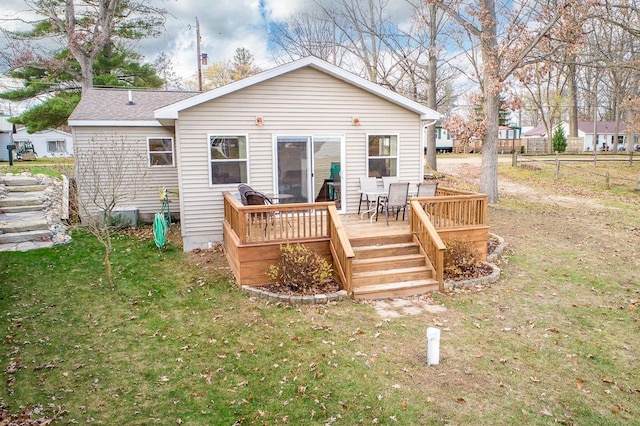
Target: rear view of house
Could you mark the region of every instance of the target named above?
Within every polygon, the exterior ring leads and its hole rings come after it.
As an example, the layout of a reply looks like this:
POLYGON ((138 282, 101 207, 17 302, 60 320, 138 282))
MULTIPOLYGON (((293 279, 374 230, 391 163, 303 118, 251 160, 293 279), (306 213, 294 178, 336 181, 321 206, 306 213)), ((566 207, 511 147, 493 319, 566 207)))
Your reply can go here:
POLYGON ((171 210, 180 216, 185 251, 204 247, 223 238, 224 192, 236 192, 238 184, 245 183, 262 192, 286 196, 288 203, 312 203, 327 189, 325 183, 333 180, 332 193, 341 214, 358 211, 360 176, 395 176, 405 181, 420 182, 423 178, 424 127, 432 124, 440 117, 438 113, 395 93, 316 58, 308 57, 205 93, 123 91, 94 89, 87 92, 69 119, 77 149, 100 143, 108 143, 109 138, 122 137, 134 144, 146 160, 150 183, 147 191, 131 203, 143 217, 149 218, 159 210, 158 188, 179 189, 179 199, 172 200, 171 210))

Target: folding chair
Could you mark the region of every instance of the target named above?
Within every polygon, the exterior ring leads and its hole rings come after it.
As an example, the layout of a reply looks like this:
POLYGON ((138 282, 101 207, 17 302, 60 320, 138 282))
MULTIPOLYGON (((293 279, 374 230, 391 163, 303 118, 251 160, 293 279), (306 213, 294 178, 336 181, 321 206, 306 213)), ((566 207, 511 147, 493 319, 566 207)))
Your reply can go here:
MULTIPOLYGON (((359 216, 361 212, 361 205, 364 200, 367 204, 367 210, 371 210, 371 204, 375 201, 369 199, 369 195, 364 191, 373 191, 377 189, 377 179, 374 177, 360 177, 360 196, 358 214, 359 216)), ((377 204, 378 200, 376 198, 375 203, 377 204)))
MULTIPOLYGON (((404 221, 408 197, 409 183, 407 182, 398 182, 396 183, 390 183, 388 193, 386 197, 380 199, 379 203, 384 211, 386 216, 387 226, 389 225, 389 210, 396 211, 396 221, 397 219, 401 208, 403 211, 403 219, 404 221)), ((377 222, 377 215, 376 220, 377 222)))

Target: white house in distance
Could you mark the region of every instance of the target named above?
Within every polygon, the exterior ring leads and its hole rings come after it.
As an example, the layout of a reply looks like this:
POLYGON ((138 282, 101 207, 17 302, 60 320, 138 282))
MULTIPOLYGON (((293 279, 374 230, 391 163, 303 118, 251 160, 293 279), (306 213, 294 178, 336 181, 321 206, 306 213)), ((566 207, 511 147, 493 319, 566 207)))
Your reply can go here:
POLYGON ((9 161, 9 152, 6 146, 13 143, 13 133, 15 129, 14 125, 9 122, 9 116, 4 116, 0 115, 0 161, 9 161))
MULTIPOLYGON (((117 136, 127 138, 147 159, 147 166, 153 185, 128 207, 137 208, 143 221, 161 209, 157 188, 179 189, 179 201, 172 199, 171 212, 179 212, 184 250, 189 251, 223 239, 224 191, 237 192, 238 184, 245 183, 262 192, 288 195, 291 202, 313 202, 321 192, 324 182, 338 171, 341 184, 338 205, 341 213, 357 213, 360 196, 360 176, 395 176, 404 181, 420 183, 423 179, 424 127, 439 119, 441 114, 398 94, 314 57, 307 57, 216 89, 202 93, 134 91, 92 89, 87 91, 69 119, 77 151, 117 136)), ((80 195, 84 183, 78 182, 80 195)))
MULTIPOLYGON (((596 146, 599 151, 605 151, 612 150, 615 136, 615 121, 600 121, 596 123, 596 146)), ((578 138, 582 139, 581 151, 586 152, 593 151, 594 133, 594 121, 578 121, 578 138)), ((548 135, 544 125, 540 125, 523 133, 523 137, 528 139, 533 138, 539 138, 546 139, 554 135, 548 135)), ((618 150, 624 150, 626 143, 626 123, 620 121, 618 132, 618 150)), ((569 135, 569 124, 566 120, 560 123, 563 127, 565 135, 569 135)), ((580 151, 580 146, 570 149, 573 151, 580 151)))
POLYGON ((19 128, 13 136, 17 151, 20 151, 21 145, 30 142, 38 158, 73 157, 73 136, 69 133, 62 131, 53 129, 37 132, 32 134, 27 132, 26 128, 19 128))

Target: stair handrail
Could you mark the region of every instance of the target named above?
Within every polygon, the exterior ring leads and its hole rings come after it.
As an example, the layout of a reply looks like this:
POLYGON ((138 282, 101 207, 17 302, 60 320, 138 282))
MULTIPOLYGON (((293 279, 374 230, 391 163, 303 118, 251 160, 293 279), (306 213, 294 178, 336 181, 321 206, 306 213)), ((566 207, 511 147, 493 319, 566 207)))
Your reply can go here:
POLYGON ((444 253, 446 247, 430 220, 428 215, 422 208, 420 202, 413 198, 410 203, 410 219, 411 231, 416 237, 422 249, 426 254, 434 269, 436 279, 438 282, 440 292, 444 290, 443 274, 444 264, 444 253))
POLYGON ((355 254, 354 252, 335 205, 330 205, 328 208, 328 231, 330 238, 330 248, 333 260, 334 270, 342 282, 344 288, 348 294, 352 294, 352 265, 355 254))

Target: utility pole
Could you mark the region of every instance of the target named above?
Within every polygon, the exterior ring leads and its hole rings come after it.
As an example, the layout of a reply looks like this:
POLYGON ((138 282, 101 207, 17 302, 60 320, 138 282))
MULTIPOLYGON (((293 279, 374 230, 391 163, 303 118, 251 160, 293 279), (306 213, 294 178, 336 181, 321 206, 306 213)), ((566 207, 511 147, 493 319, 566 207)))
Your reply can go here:
POLYGON ((203 91, 202 65, 201 60, 201 52, 200 43, 201 39, 200 34, 200 30, 198 18, 196 16, 196 36, 197 52, 198 74, 198 83, 199 91, 203 91))

